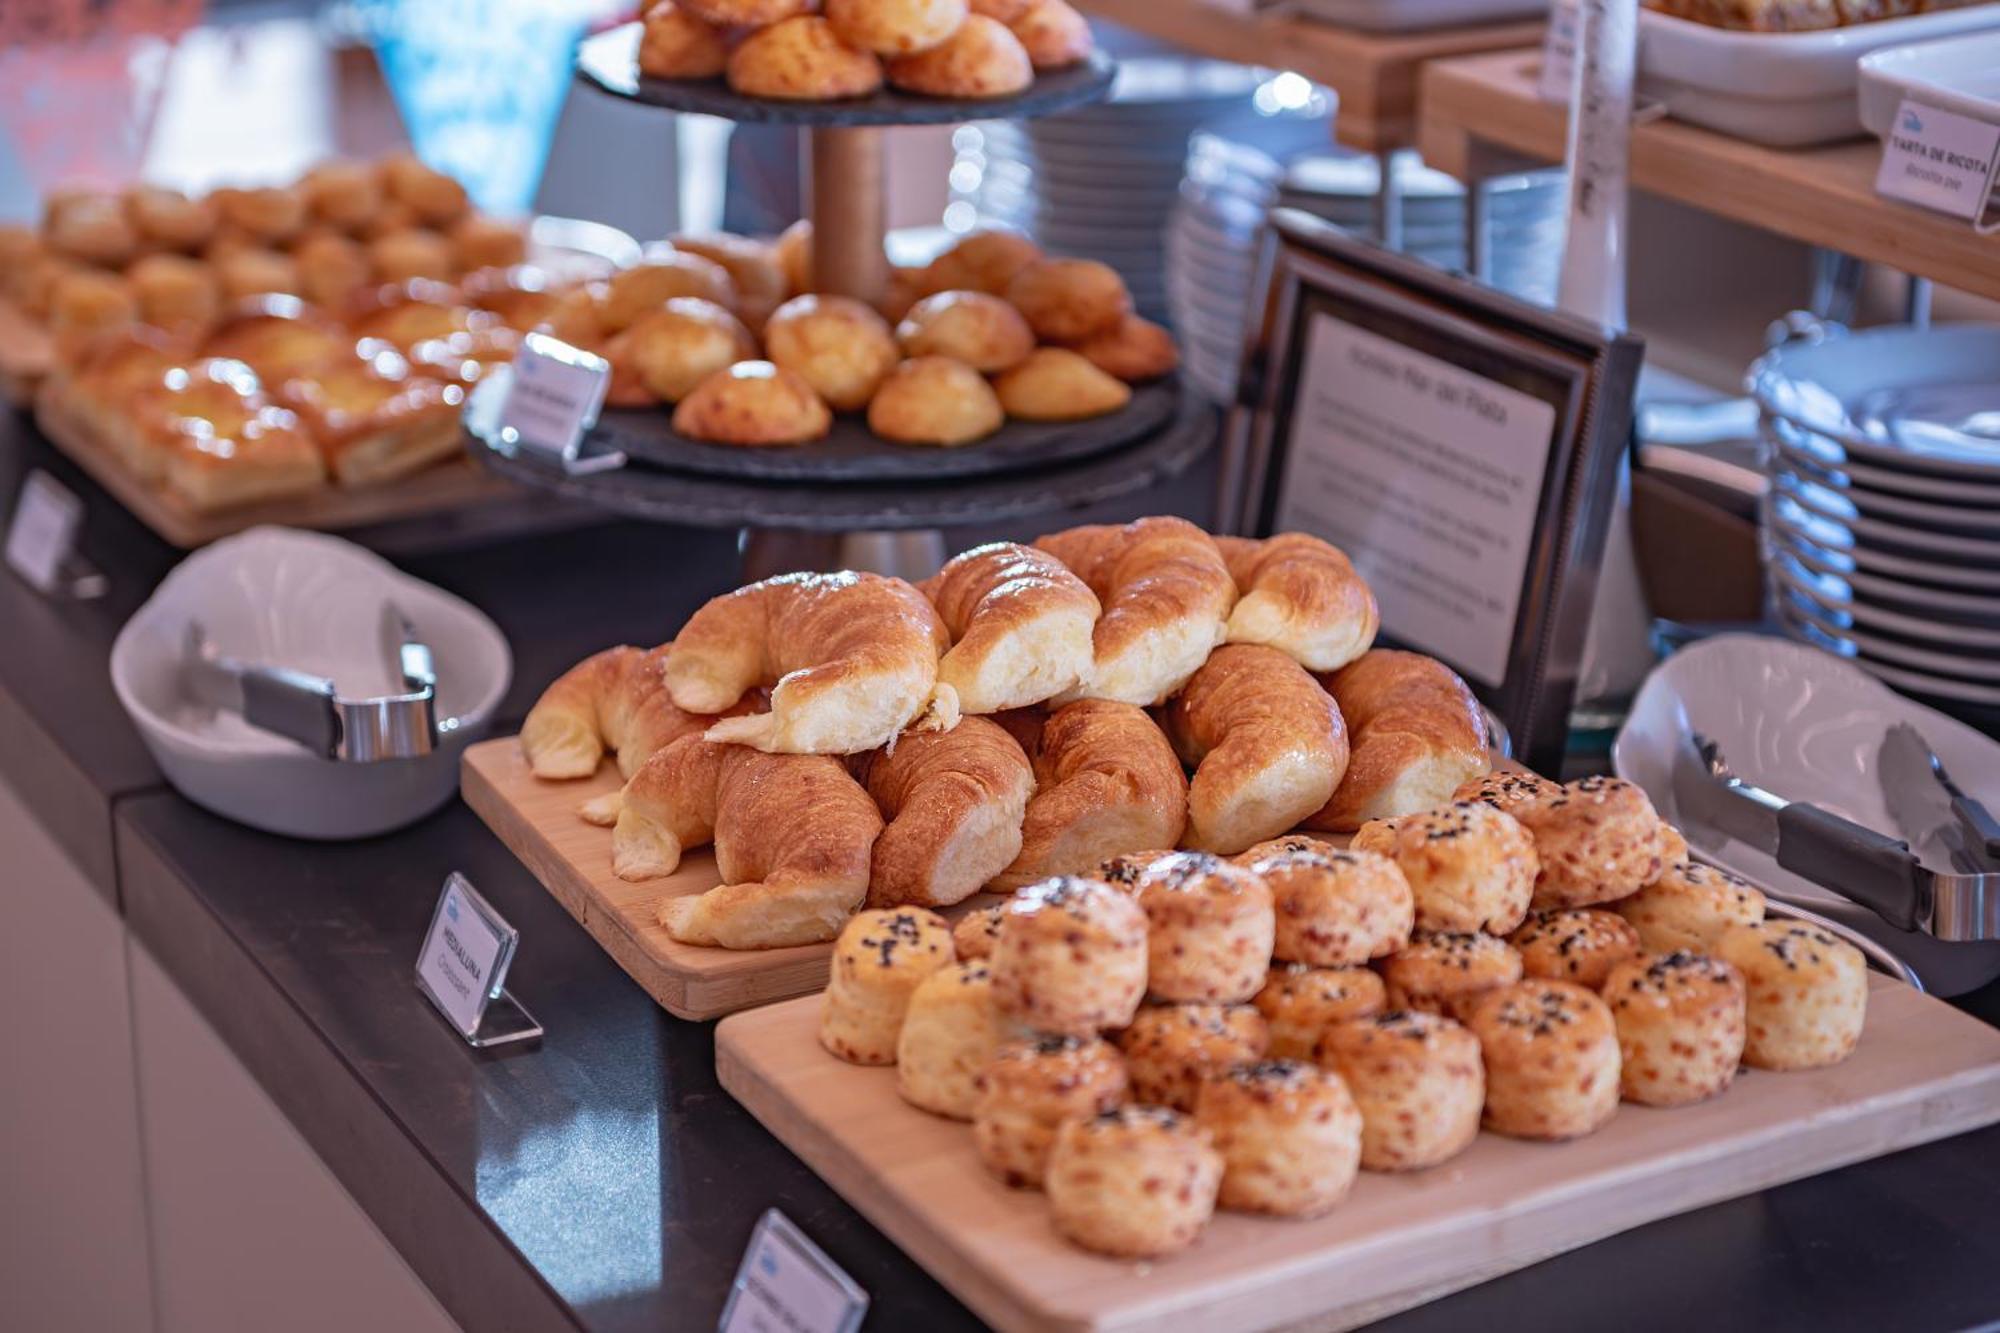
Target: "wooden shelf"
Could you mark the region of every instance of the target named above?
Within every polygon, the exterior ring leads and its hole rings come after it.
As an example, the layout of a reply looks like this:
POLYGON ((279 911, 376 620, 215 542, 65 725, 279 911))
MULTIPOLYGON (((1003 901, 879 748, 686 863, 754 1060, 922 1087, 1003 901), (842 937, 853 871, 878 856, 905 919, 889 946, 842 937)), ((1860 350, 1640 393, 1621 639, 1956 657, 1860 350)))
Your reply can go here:
POLYGON ((1220 59, 1293 71, 1335 90, 1339 98, 1335 137, 1348 147, 1374 152, 1407 146, 1415 141, 1419 70, 1430 61, 1539 43, 1543 26, 1539 20, 1401 34, 1366 33, 1288 16, 1243 14, 1196 0, 1076 0, 1082 11, 1186 49, 1220 59))
MULTIPOLYGON (((1631 180, 1635 187, 1711 213, 1989 298, 2000 299, 2000 238, 1979 236, 1967 223, 1879 197, 1873 190, 1881 149, 1873 138, 1796 151, 1765 147, 1666 119, 1635 127, 1631 143, 1631 180)), ((1428 164, 1464 180, 1483 173, 1481 151, 1494 148, 1553 162, 1563 158, 1568 108, 1541 101, 1535 92, 1539 50, 1523 49, 1436 62, 1422 69, 1418 146, 1428 164)))

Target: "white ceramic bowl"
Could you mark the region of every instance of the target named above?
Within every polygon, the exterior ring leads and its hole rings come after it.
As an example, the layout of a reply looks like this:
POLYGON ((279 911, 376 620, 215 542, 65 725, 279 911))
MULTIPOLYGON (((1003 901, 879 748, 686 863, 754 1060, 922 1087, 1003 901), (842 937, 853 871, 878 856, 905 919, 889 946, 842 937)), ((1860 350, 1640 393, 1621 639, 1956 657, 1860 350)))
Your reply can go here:
POLYGON ((418 820, 447 802, 456 792, 460 752, 484 732, 511 679, 511 651, 499 629, 471 604, 406 575, 359 546, 322 534, 263 526, 214 543, 183 560, 123 628, 112 650, 111 675, 119 699, 170 782, 197 805, 255 828, 305 839, 351 839, 387 832, 418 820), (360 698, 401 691, 379 632, 383 605, 393 599, 433 652, 438 678, 439 747, 427 756, 361 765, 318 758, 290 741, 193 701, 185 691, 181 667, 185 627, 198 618, 218 651, 247 662, 280 665, 327 677, 343 697, 360 698))

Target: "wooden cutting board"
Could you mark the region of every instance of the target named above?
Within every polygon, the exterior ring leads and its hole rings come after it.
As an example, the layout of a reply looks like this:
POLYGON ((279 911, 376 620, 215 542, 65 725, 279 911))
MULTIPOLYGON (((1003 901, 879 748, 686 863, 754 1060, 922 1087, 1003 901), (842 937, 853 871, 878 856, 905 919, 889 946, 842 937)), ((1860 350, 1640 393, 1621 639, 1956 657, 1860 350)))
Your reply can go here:
POLYGON ((1535 1144, 1483 1133, 1468 1152, 1438 1168, 1408 1176, 1362 1174, 1349 1198, 1325 1217, 1302 1222, 1219 1213, 1200 1241, 1179 1255, 1145 1264, 1094 1257, 1055 1236, 1041 1194, 1006 1190, 977 1164, 968 1127, 920 1112, 898 1099, 893 1070, 848 1066, 816 1044, 820 995, 732 1016, 717 1030, 717 1070, 722 1084, 787 1146, 982 1318, 1002 1329, 1172 1328, 1177 1333, 1289 1325, 1349 1327, 1449 1293, 1640 1224, 2000 1120, 2000 1031, 1889 978, 1871 976, 1869 1019, 1856 1054, 1834 1069, 1796 1073, 1743 1072, 1728 1093, 1707 1103, 1669 1111, 1625 1105, 1601 1132, 1567 1144, 1535 1144))

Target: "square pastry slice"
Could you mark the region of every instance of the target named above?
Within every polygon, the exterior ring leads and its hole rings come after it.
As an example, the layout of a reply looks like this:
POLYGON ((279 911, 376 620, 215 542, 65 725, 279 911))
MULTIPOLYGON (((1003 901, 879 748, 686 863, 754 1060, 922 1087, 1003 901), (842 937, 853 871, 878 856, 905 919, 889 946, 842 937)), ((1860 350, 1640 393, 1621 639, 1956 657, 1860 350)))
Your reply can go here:
POLYGON ((206 356, 240 361, 251 367, 264 385, 277 385, 320 364, 352 355, 355 339, 337 322, 292 296, 261 296, 239 304, 224 319, 202 348, 206 356))
POLYGON ((362 354, 317 368, 312 374, 287 381, 278 391, 278 401, 298 415, 316 442, 334 479, 343 486, 366 486, 402 477, 456 454, 461 448, 458 419, 465 393, 458 384, 414 373, 400 353, 372 344, 362 354))
POLYGON ((324 483, 322 456, 293 413, 273 403, 260 387, 254 371, 240 361, 210 357, 168 372, 161 384, 135 396, 135 426, 163 456, 167 491, 196 511, 205 513, 312 492, 324 483))
POLYGON ((137 427, 133 406, 135 397, 162 383, 169 372, 195 359, 190 343, 153 327, 134 326, 99 341, 70 374, 53 374, 44 389, 56 407, 79 430, 107 448, 123 464, 145 481, 157 481, 164 470, 164 456, 137 427))

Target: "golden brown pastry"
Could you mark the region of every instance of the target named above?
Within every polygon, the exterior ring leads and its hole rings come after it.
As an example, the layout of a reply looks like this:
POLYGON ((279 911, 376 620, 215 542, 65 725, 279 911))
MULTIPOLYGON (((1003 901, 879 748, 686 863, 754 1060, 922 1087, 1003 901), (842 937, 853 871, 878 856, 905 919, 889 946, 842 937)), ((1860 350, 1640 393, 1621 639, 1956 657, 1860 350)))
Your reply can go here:
POLYGON ((1654 957, 1628 959, 1612 969, 1601 991, 1616 1024, 1621 1054, 1621 1091, 1625 1101, 1652 1106, 1680 1106, 1705 1099, 1728 1089, 1743 1055, 1746 1041, 1746 991, 1738 969, 1722 961, 1682 951, 1654 957))
POLYGON ((1184 762, 1196 768, 1190 785, 1188 843, 1194 847, 1231 855, 1281 833, 1323 806, 1338 784, 1348 762, 1345 724, 1330 698, 1304 669, 1278 650, 1254 644, 1230 644, 1216 649, 1165 708, 1164 727, 1184 762))
POLYGON ((249 239, 255 245, 281 247, 296 238, 309 220, 306 198, 297 188, 288 186, 217 190, 210 196, 219 208, 221 226, 249 239))
POLYGON ((1198 1093, 1195 1123, 1208 1130, 1225 1166, 1218 1202, 1226 1209, 1291 1217, 1314 1216, 1328 1211, 1346 1196, 1358 1171, 1363 1119, 1341 1077, 1292 1059, 1274 1059, 1235 1067, 1205 1082, 1198 1093))
POLYGON ((977 14, 969 14, 944 41, 931 48, 886 61, 884 73, 888 82, 900 90, 931 96, 960 99, 984 99, 1010 96, 1030 88, 1034 79, 1033 65, 1021 43, 1005 26, 977 14))
POLYGON ((996 946, 1004 918, 1005 906, 1003 902, 994 905, 970 910, 960 917, 953 932, 957 955, 963 961, 983 961, 990 958, 996 946))
POLYGON ((127 214, 122 200, 114 195, 85 190, 53 193, 45 203, 42 233, 50 249, 57 255, 86 263, 114 267, 122 267, 137 254, 141 238, 127 214))
POLYGON ((1372 592, 1341 550, 1311 535, 1293 532, 1260 541, 1233 537, 1216 538, 1240 595, 1228 622, 1228 642, 1269 645, 1316 673, 1334 671, 1360 657, 1372 644, 1380 619, 1372 592))
POLYGON ((769 713, 717 722, 708 738, 772 751, 853 755, 883 745, 920 717, 946 730, 957 720, 955 696, 936 689, 937 659, 948 639, 930 603, 905 581, 867 573, 780 575, 710 600, 687 621, 665 663, 665 680, 675 704, 696 712, 720 712, 758 685, 774 685, 769 713))
POLYGON ((1129 383, 1151 380, 1172 372, 1179 365, 1179 353, 1171 334, 1161 326, 1134 314, 1128 314, 1123 319, 1076 344, 1074 349, 1103 371, 1129 383))
POLYGON ((298 416, 319 448, 334 481, 343 486, 378 485, 406 476, 462 452, 459 418, 465 396, 462 387, 414 373, 402 355, 387 349, 374 349, 316 365, 308 373, 278 383, 274 397, 298 416))
POLYGON ((127 190, 124 197, 126 213, 141 242, 165 250, 193 252, 202 248, 214 234, 221 210, 211 198, 192 199, 179 191, 160 187, 136 186, 127 190))
POLYGON ((895 1053, 898 1095, 919 1108, 952 1119, 971 1122, 978 1099, 978 1076, 999 1048, 1002 1034, 991 996, 990 970, 983 962, 961 962, 932 973, 911 994, 895 1053))
POLYGON ((1250 868, 1264 858, 1286 853, 1325 853, 1341 850, 1333 842, 1321 837, 1298 833, 1293 833, 1260 842, 1231 858, 1237 864, 1250 868))
POLYGON ((753 329, 761 330, 767 318, 788 296, 787 279, 774 245, 757 239, 720 232, 710 233, 678 233, 669 240, 675 251, 706 258, 724 268, 736 293, 738 315, 753 329))
POLYGON ((825 0, 824 15, 836 34, 849 45, 888 58, 929 50, 942 44, 956 32, 969 13, 966 0, 825 0))
POLYGON ((711 23, 726 28, 764 28, 812 11, 811 0, 676 0, 682 7, 711 23))
POLYGON ((613 753, 621 776, 629 779, 649 756, 681 737, 701 733, 713 720, 712 715, 686 713, 675 706, 666 691, 661 669, 670 643, 648 651, 624 645, 606 649, 583 660, 552 682, 528 713, 519 735, 524 755, 537 779, 562 780, 588 777, 596 772, 607 749, 613 753))
POLYGON ((1083 1036, 1129 1023, 1145 992, 1147 976, 1147 917, 1131 897, 1099 881, 1070 876, 1044 880, 1018 893, 1007 903, 991 964, 996 1009, 1003 1020, 1037 1031, 1083 1036))
POLYGON ((139 307, 133 287, 123 276, 97 269, 79 268, 61 274, 52 285, 49 299, 48 326, 68 360, 74 360, 88 343, 101 335, 121 329, 137 320, 139 307))
POLYGON ((965 900, 1012 863, 1020 850, 1023 813, 1035 786, 1032 768, 1020 745, 1002 728, 984 718, 964 717, 948 732, 911 732, 855 761, 855 771, 888 822, 874 848, 868 902, 875 907, 909 904, 943 908, 965 900))
POLYGON ((1714 954, 1740 972, 1747 994, 1747 1030, 1743 1062, 1755 1068, 1778 1070, 1814 1069, 1839 1063, 1852 1053, 1863 1030, 1869 984, 1866 962, 1859 949, 1818 926, 1801 921, 1773 920, 1728 928, 1714 946, 1714 954))
POLYGON ((1003 23, 1012 23, 1027 11, 1034 0, 971 0, 970 7, 973 13, 985 15, 1003 23))
POLYGON ((1091 668, 1091 635, 1100 607, 1093 592, 1047 552, 1001 541, 969 549, 947 562, 938 574, 918 585, 937 609, 953 645, 940 663, 939 680, 954 689, 964 714, 989 714, 1039 703, 1075 687, 1091 668))
POLYGON ((637 58, 639 71, 644 76, 666 79, 707 79, 722 76, 728 64, 729 44, 727 30, 700 17, 690 8, 665 0, 647 9, 637 58))
POLYGON ((1213 1213, 1224 1161, 1211 1145, 1208 1133, 1186 1117, 1160 1107, 1130 1106, 1062 1124, 1049 1157, 1045 1186, 1056 1232, 1085 1249, 1124 1258, 1158 1257, 1184 1248, 1195 1240, 1213 1213))
POLYGON ((1062 0, 1034 0, 1025 13, 1007 25, 1026 51, 1034 69, 1038 71, 1062 69, 1078 64, 1087 58, 1094 45, 1088 24, 1080 13, 1062 0))
POLYGON ((1465 1022, 1480 1042, 1486 1073, 1485 1127, 1511 1137, 1545 1140, 1569 1139, 1594 1132, 1616 1113, 1620 1095, 1620 1047, 1616 1028, 1606 1003, 1590 990, 1564 982, 1528 981, 1490 991, 1475 1004, 1465 1022))
POLYGON ((1538 866, 1535 843, 1515 819, 1481 802, 1458 802, 1443 808, 1397 818, 1384 850, 1399 864, 1414 894, 1416 928, 1423 931, 1484 931, 1506 935, 1525 920, 1538 866))
POLYGON ((866 407, 899 361, 898 347, 886 321, 865 303, 842 296, 804 295, 782 303, 770 315, 764 327, 765 352, 772 362, 801 376, 835 411, 855 411, 866 407))
POLYGON ((299 182, 299 190, 313 219, 330 227, 351 233, 359 232, 378 216, 385 203, 385 190, 381 172, 374 164, 344 161, 329 161, 314 167, 299 182))
POLYGON ((1523 976, 1523 961, 1519 953, 1503 940, 1484 933, 1419 931, 1415 932, 1407 946, 1380 963, 1389 1008, 1417 1010, 1465 1020, 1473 1004, 1490 991, 1519 982, 1523 976))
POLYGON ((388 198, 405 206, 427 226, 442 226, 456 221, 468 211, 470 204, 464 188, 451 176, 428 166, 411 154, 398 154, 385 159, 379 167, 388 198))
POLYGON ((969 233, 940 254, 921 270, 920 293, 927 296, 950 291, 975 291, 1003 298, 1015 273, 1041 256, 1041 249, 1030 239, 1017 233, 998 230, 982 230, 969 233))
POLYGON ((841 928, 833 953, 818 1037, 822 1046, 839 1059, 859 1065, 886 1065, 896 1061, 900 1036, 914 994, 925 980, 954 964, 950 925, 937 915, 917 908, 860 911, 841 928))
POLYGON ((302 494, 324 484, 321 456, 292 413, 276 406, 259 386, 255 373, 240 361, 206 357, 132 395, 130 414, 135 427, 163 460, 161 471, 168 491, 198 513, 214 512, 250 503, 302 494))
POLYGON ((673 430, 687 438, 737 446, 766 447, 803 444, 823 437, 831 427, 831 410, 802 377, 768 361, 743 360, 709 374, 681 399, 672 416, 673 430))
POLYGON ((137 324, 93 338, 70 365, 68 377, 59 374, 49 382, 48 392, 59 394, 64 410, 98 435, 129 470, 146 482, 157 481, 164 473, 167 452, 147 431, 140 430, 131 405, 143 391, 163 383, 169 372, 197 358, 188 335, 137 324))
MULTIPOLYGON (((799 14, 754 31, 733 49, 725 69, 729 86, 739 94, 783 100, 828 101, 866 96, 880 89, 884 76, 882 62, 871 52, 847 45, 824 18, 810 14, 799 14)), ((713 7, 716 0, 702 0, 705 6, 713 7)))
POLYGON ((367 251, 353 239, 331 230, 318 230, 303 238, 293 252, 300 296, 327 309, 343 309, 368 288, 375 271, 367 251))
POLYGON ((1310 828, 1352 833, 1365 822, 1427 809, 1451 800, 1460 785, 1490 769, 1485 718, 1476 699, 1455 672, 1422 654, 1374 648, 1323 681, 1349 724, 1351 756, 1347 774, 1329 804, 1305 823, 1310 828))
POLYGON ((1644 791, 1635 784, 1613 777, 1593 776, 1566 785, 1561 795, 1522 806, 1514 815, 1534 838, 1540 867, 1532 904, 1539 909, 1580 907, 1624 899, 1660 877, 1664 868, 1662 824, 1644 791))
POLYGON ((1550 912, 1531 912, 1525 923, 1508 937, 1508 942, 1520 953, 1524 974, 1527 978, 1568 981, 1596 991, 1602 988, 1611 970, 1641 955, 1641 944, 1637 931, 1622 918, 1610 912, 1593 910, 1569 910, 1550 912))
POLYGON ((721 305, 700 298, 676 297, 641 317, 625 331, 618 349, 647 391, 665 403, 677 403, 689 396, 701 383, 739 363, 750 364, 757 351, 755 341, 737 318, 721 305))
POLYGON ((1148 517, 1123 525, 1082 526, 1043 536, 1033 544, 1057 558, 1091 589, 1104 609, 1093 631, 1093 664, 1089 681, 1077 692, 1084 697, 1115 700, 1145 706, 1158 704, 1180 689, 1223 640, 1226 621, 1235 600, 1235 585, 1212 538, 1189 522, 1173 517, 1148 517))
POLYGON ((0 282, 5 282, 8 295, 30 319, 45 321, 48 316, 55 286, 60 280, 83 266, 53 253, 44 251, 29 255, 15 272, 0 272, 0 282))
POLYGON ((456 269, 461 273, 486 268, 505 268, 525 262, 527 255, 527 238, 521 226, 514 222, 470 213, 450 226, 445 234, 453 251, 456 269))
POLYGON ((240 248, 212 254, 209 260, 226 304, 271 294, 297 294, 302 284, 296 259, 274 250, 255 248, 240 248))
POLYGON ((387 282, 404 282, 414 279, 449 280, 459 271, 458 259, 451 241, 438 232, 420 228, 410 228, 381 236, 368 244, 368 255, 376 277, 387 282))
POLYGON ((560 306, 569 289, 541 268, 530 263, 477 269, 465 275, 460 284, 461 297, 475 309, 497 316, 501 323, 519 332, 526 332, 542 326, 560 306))
POLYGON ((1140 1009, 1115 1039, 1125 1057, 1133 1099, 1191 1113, 1203 1082, 1234 1067, 1263 1059, 1268 1049, 1269 1035, 1261 1014, 1249 1004, 1194 1003, 1154 1005, 1140 1009))
POLYGON ((276 295, 251 298, 236 305, 205 343, 206 355, 236 359, 248 364, 265 384, 277 385, 320 366, 353 357, 357 342, 347 329, 294 297, 276 295))
POLYGON ((1049 716, 1030 752, 1039 785, 1024 818, 1022 851, 1015 863, 993 881, 997 887, 1014 888, 1056 874, 1084 873, 1118 853, 1177 845, 1185 826, 1188 788, 1183 768, 1162 732, 1140 708, 1111 701, 1085 700, 1063 706, 1049 716))
POLYGON ((976 370, 963 363, 941 355, 908 359, 896 365, 879 387, 867 410, 868 425, 875 434, 898 443, 952 447, 971 443, 995 432, 1004 421, 1004 413, 992 388, 976 370))
POLYGON ((1365 967, 1323 968, 1301 963, 1287 963, 1274 966, 1253 1002, 1265 1020, 1269 1034, 1269 1053, 1273 1058, 1312 1060, 1320 1035, 1332 1024, 1381 1012, 1386 1006, 1386 991, 1379 974, 1365 967))
POLYGON ((1016 271, 1004 295, 1022 312, 1038 336, 1056 342, 1077 343, 1118 326, 1131 311, 1133 301, 1122 277, 1108 265, 1096 260, 1065 258, 1039 258, 1016 271))
POLYGON ((1348 846, 1348 850, 1373 852, 1394 858, 1397 821, 1393 819, 1377 819, 1368 821, 1351 835, 1348 846))
POLYGON ((620 271, 611 278, 600 296, 598 315, 602 329, 609 334, 629 327, 644 315, 658 309, 673 299, 689 297, 708 301, 728 309, 734 305, 735 291, 726 269, 712 260, 696 254, 656 248, 648 250, 645 262, 620 271))
POLYGON ((1333 1024, 1324 1029, 1316 1049, 1315 1062, 1341 1075, 1363 1118, 1361 1166, 1370 1171, 1393 1172, 1418 1170, 1441 1164, 1466 1149, 1478 1135, 1485 1096, 1485 1078, 1479 1041, 1458 1023, 1431 1013, 1393 1010, 1333 1024))
POLYGON ((1176 851, 1165 849, 1149 849, 1113 855, 1101 861, 1092 876, 1128 892, 1136 893, 1142 876, 1166 858, 1179 855, 1176 851))
POLYGON ((815 289, 812 267, 813 230, 810 220, 800 219, 784 229, 774 244, 775 257, 785 278, 787 292, 791 295, 805 294, 815 289))
POLYGON ((1377 853, 1319 846, 1267 851, 1247 861, 1238 860, 1272 888, 1276 914, 1275 956, 1278 960, 1332 968, 1356 967, 1406 947, 1414 924, 1414 899, 1407 881, 1397 863, 1377 853))
POLYGON ((1684 835, 1680 830, 1662 820, 1662 854, 1667 866, 1691 859, 1691 854, 1684 835))
POLYGON ((407 353, 420 344, 496 325, 498 321, 464 303, 455 286, 429 279, 415 279, 380 285, 357 296, 349 308, 347 324, 356 337, 379 339, 407 353))
POLYGON ((1080 354, 1064 347, 1037 347, 1023 362, 997 376, 993 385, 1003 407, 1010 416, 1033 421, 1077 421, 1121 410, 1130 402, 1131 390, 1124 382, 1105 373, 1080 354))
POLYGON ((204 330, 215 321, 221 306, 220 293, 213 274, 205 263, 176 254, 158 253, 139 259, 125 275, 138 307, 139 319, 160 328, 204 330))
POLYGON ((1470 800, 1481 801, 1509 814, 1516 814, 1521 808, 1561 795, 1561 785, 1531 772, 1521 771, 1495 771, 1462 784, 1451 796, 1453 801, 1470 800))
POLYGON ((0 296, 19 302, 21 289, 28 283, 30 269, 43 263, 47 257, 47 250, 37 232, 28 225, 0 223, 0 296))
POLYGON ((1147 918, 1148 994, 1157 1001, 1240 1004, 1253 998, 1263 987, 1269 967, 1275 926, 1271 891, 1260 877, 1202 851, 1161 855, 1137 876, 1131 889, 1147 918))
POLYGON ((1091 1117, 1118 1106, 1124 1100, 1128 1080, 1124 1063, 1115 1049, 1097 1037, 1042 1035, 1003 1043, 977 1077, 973 1124, 974 1145, 985 1168, 1012 1188, 1041 1188, 1057 1131, 1065 1122, 1091 1117))
POLYGON ((896 338, 909 356, 946 356, 968 364, 976 370, 988 374, 1005 371, 1022 363, 1035 349, 1035 336, 1018 311, 999 297, 979 291, 947 290, 924 298, 913 305, 896 330, 896 338))
POLYGON ((1734 926, 1760 924, 1765 918, 1766 906, 1763 894, 1748 881, 1728 871, 1702 863, 1684 860, 1670 863, 1655 882, 1608 907, 1636 928, 1641 946, 1648 953, 1689 952, 1712 955, 1723 933, 1734 926))

